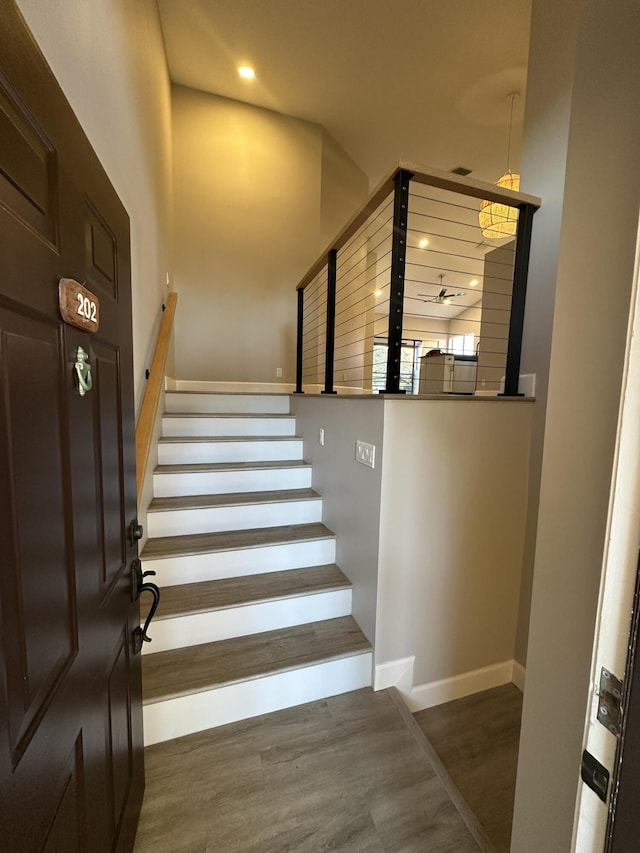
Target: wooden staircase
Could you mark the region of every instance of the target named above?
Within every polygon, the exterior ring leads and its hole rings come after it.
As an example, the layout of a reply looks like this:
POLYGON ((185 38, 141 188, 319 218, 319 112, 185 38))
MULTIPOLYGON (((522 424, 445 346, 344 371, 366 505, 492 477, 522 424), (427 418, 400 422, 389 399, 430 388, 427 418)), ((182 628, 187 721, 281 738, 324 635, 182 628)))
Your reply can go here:
POLYGON ((171 392, 166 395, 167 410, 158 447, 159 464, 154 473, 154 497, 146 514, 149 537, 141 555, 144 571, 156 571, 155 581, 162 590, 161 602, 149 632, 154 642, 144 645, 143 672, 145 741, 146 745, 370 685, 372 668, 372 648, 351 616, 351 584, 335 564, 336 536, 322 524, 322 498, 312 488, 311 467, 303 461, 303 441, 295 435, 295 418, 289 414, 289 396, 171 392))

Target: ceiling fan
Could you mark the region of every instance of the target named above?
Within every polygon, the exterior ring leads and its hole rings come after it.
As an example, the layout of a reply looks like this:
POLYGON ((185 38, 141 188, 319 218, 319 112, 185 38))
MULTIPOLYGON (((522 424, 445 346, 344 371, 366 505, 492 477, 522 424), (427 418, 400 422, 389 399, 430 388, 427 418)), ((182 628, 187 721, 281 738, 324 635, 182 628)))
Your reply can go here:
MULTIPOLYGON (((466 295, 466 291, 452 292, 448 292, 446 288, 442 288, 437 296, 428 297, 423 300, 425 302, 444 304, 450 304, 452 299, 466 295)), ((427 297, 427 294, 418 294, 419 297, 427 297)))
POLYGON ((433 296, 426 294, 417 293, 418 297, 427 297, 423 301, 432 303, 447 304, 451 304, 451 300, 466 295, 466 291, 450 292, 443 285, 444 274, 440 274, 439 276, 441 288, 437 296, 433 296))

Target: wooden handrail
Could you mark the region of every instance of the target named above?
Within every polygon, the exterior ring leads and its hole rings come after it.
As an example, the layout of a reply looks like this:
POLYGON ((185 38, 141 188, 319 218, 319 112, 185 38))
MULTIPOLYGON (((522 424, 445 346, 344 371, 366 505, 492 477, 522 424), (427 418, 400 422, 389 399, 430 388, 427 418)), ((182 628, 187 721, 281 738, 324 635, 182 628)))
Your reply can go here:
POLYGON ((327 263, 327 257, 330 250, 340 250, 394 189, 394 176, 401 170, 411 172, 415 182, 456 192, 480 199, 505 203, 515 207, 526 203, 536 208, 542 206, 540 198, 470 178, 404 161, 400 161, 380 182, 363 205, 348 222, 299 282, 296 289, 303 289, 310 284, 327 263))
POLYGON ((153 435, 155 421, 164 379, 164 373, 172 331, 177 300, 177 293, 171 292, 168 296, 153 356, 149 378, 145 391, 135 433, 136 455, 137 489, 137 499, 139 505, 141 500, 146 471, 153 435))

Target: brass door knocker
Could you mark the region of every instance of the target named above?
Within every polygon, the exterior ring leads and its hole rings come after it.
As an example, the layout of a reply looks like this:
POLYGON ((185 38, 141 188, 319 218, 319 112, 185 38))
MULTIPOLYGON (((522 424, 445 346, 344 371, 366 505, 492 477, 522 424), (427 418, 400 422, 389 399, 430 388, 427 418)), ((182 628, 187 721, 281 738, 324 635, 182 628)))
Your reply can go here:
POLYGON ((76 354, 75 370, 78 382, 78 391, 81 397, 92 389, 92 379, 91 366, 89 362, 89 357, 86 351, 80 346, 78 346, 76 354))

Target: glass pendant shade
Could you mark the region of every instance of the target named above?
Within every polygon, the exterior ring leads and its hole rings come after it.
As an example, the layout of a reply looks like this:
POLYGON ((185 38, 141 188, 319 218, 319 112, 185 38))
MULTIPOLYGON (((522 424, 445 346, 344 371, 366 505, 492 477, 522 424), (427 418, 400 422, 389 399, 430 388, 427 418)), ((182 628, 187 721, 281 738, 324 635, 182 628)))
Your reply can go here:
MULTIPOLYGON (((498 239, 515 235, 517 231, 518 215, 518 209, 499 202, 484 200, 480 204, 479 221, 483 237, 498 239)), ((513 174, 510 170, 496 182, 496 186, 518 191, 520 186, 520 174, 513 174)))

